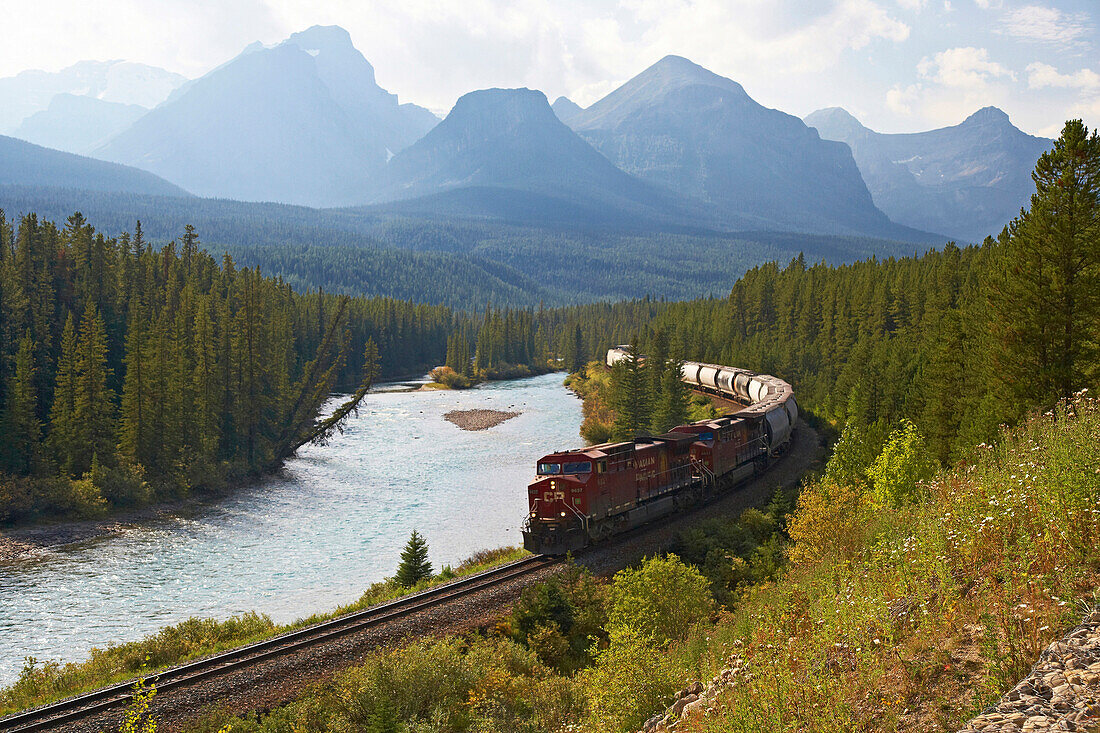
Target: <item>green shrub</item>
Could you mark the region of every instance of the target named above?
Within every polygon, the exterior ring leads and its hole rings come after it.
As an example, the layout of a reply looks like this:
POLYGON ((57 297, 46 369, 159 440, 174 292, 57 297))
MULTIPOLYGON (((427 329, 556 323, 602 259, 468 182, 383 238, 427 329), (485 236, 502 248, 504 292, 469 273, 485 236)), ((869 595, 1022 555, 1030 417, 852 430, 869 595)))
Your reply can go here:
POLYGON ((607 638, 604 629, 607 619, 607 588, 584 569, 571 564, 566 571, 544 582, 525 588, 513 609, 507 626, 513 639, 531 649, 543 663, 561 672, 570 672, 591 663, 592 639, 601 640, 607 638))
POLYGON ((583 684, 588 693, 589 708, 588 721, 590 729, 598 731, 626 731, 638 729, 645 720, 667 703, 669 697, 679 685, 679 676, 673 668, 668 657, 653 638, 630 626, 620 625, 611 627, 609 645, 596 653, 594 665, 582 674, 583 684))
POLYGON ((886 427, 879 423, 869 427, 862 427, 850 421, 845 424, 842 434, 833 447, 833 453, 826 466, 825 478, 836 484, 851 484, 864 487, 870 487, 867 471, 881 452, 886 438, 886 427))
POLYGON ((472 386, 475 382, 471 379, 457 372, 449 366, 440 366, 430 370, 429 375, 434 383, 440 384, 451 389, 466 389, 472 386))
POLYGON ((778 492, 764 511, 753 509, 746 510, 736 519, 724 516, 713 517, 700 522, 678 534, 670 548, 686 563, 695 566, 710 582, 711 592, 717 601, 728 606, 732 604, 740 587, 775 577, 784 565, 784 529, 787 515, 792 508, 790 502, 782 492, 778 492))
POLYGON ((615 574, 609 593, 610 606, 608 628, 612 632, 618 629, 629 629, 662 645, 685 636, 692 625, 707 619, 713 610, 713 601, 707 580, 695 567, 686 565, 675 554, 645 559, 640 568, 628 568, 615 574))
POLYGON ((903 419, 901 426, 890 434, 880 454, 866 471, 877 503, 881 506, 888 504, 899 506, 914 502, 918 497, 919 483, 933 477, 937 466, 929 452, 924 440, 913 423, 903 419))

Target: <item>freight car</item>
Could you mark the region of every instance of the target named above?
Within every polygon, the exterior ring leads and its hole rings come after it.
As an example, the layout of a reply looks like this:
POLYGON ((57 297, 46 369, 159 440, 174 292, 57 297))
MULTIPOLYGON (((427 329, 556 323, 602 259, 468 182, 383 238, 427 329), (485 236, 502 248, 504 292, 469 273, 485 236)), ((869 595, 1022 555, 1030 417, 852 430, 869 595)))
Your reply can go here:
MULTIPOLYGON (((722 417, 678 426, 669 433, 548 454, 537 462, 537 479, 528 487, 529 513, 523 525, 524 547, 534 553, 563 554, 704 501, 730 489, 769 466, 788 444, 799 413, 790 384, 775 377, 726 366, 684 361, 680 378, 694 389, 714 394, 743 405, 739 409, 722 417)), ((606 361, 609 367, 628 356, 624 346, 609 349, 606 361)))

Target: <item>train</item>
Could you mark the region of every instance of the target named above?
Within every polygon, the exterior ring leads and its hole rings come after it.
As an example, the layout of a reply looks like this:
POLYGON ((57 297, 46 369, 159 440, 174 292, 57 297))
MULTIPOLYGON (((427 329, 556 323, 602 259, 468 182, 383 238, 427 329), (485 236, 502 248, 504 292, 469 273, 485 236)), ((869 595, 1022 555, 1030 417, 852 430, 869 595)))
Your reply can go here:
MULTIPOLYGON (((783 379, 738 368, 698 362, 682 362, 681 380, 693 389, 723 397, 738 404, 740 408, 720 417, 678 426, 666 434, 640 436, 632 440, 550 453, 537 460, 535 480, 528 486, 529 511, 522 528, 525 549, 536 554, 561 555, 578 550, 635 527, 708 501, 766 470, 789 445, 799 414, 792 387, 783 379)), ((616 346, 607 351, 606 362, 609 367, 628 357, 628 346, 616 346)))

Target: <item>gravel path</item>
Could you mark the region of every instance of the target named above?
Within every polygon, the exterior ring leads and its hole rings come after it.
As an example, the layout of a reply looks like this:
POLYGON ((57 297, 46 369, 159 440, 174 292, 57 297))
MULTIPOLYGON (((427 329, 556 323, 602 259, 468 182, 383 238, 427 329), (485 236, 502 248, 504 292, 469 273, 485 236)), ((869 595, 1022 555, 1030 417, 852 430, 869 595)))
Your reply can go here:
POLYGON ((1037 731, 1100 731, 1100 609, 1096 609, 1060 640, 1052 643, 1043 653, 1029 675, 1001 698, 1000 702, 973 720, 959 733, 1037 731))
MULTIPOLYGON (((542 572, 485 589, 449 603, 319 645, 290 656, 275 659, 223 676, 159 694, 151 702, 151 712, 161 720, 159 730, 165 733, 177 732, 215 707, 229 707, 240 713, 270 710, 295 698, 306 686, 363 661, 374 649, 412 638, 458 633, 492 625, 506 613, 527 584, 550 576, 561 568, 548 568, 542 572)), ((767 502, 777 488, 790 489, 797 485, 802 475, 821 461, 824 451, 816 432, 801 422, 789 452, 767 474, 710 504, 643 531, 630 534, 614 544, 603 545, 580 556, 577 561, 598 574, 609 575, 669 546, 678 532, 703 518, 735 513, 767 502)), ((96 733, 106 730, 117 730, 122 711, 112 710, 81 722, 44 730, 96 733)))

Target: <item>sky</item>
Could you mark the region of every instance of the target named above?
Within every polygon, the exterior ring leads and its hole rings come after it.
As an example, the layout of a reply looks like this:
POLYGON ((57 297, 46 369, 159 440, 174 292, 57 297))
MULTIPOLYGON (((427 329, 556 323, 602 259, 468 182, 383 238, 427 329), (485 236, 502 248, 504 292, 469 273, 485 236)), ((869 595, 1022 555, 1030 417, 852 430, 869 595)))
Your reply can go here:
POLYGON ((1082 117, 1089 126, 1100 125, 1100 0, 533 0, 102 0, 92 3, 85 0, 0 0, 6 31, 0 50, 0 78, 33 68, 56 71, 78 61, 117 59, 146 63, 196 78, 232 57, 253 41, 271 44, 315 24, 341 24, 376 70, 379 85, 407 100, 444 114, 463 93, 484 87, 529 87, 543 90, 551 100, 563 94, 585 107, 667 54, 679 54, 740 83, 759 103, 801 116, 826 106, 843 106, 870 128, 885 132, 911 132, 954 124, 985 105, 1003 108, 1017 126, 1033 134, 1056 136, 1066 118, 1082 117))

